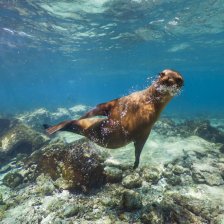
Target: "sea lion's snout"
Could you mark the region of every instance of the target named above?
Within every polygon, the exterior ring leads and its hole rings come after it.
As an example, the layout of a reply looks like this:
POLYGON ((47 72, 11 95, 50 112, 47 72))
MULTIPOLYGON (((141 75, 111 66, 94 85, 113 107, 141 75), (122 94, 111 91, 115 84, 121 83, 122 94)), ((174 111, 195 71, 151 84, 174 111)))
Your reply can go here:
POLYGON ((168 94, 172 96, 173 96, 180 92, 181 87, 184 85, 184 81, 183 78, 179 72, 173 70, 167 69, 160 73, 158 78, 155 82, 155 84, 156 90, 162 94, 168 94))
POLYGON ((180 88, 184 85, 184 81, 183 78, 179 72, 168 69, 167 69, 163 71, 159 74, 159 83, 168 87, 177 86, 175 87, 180 88))

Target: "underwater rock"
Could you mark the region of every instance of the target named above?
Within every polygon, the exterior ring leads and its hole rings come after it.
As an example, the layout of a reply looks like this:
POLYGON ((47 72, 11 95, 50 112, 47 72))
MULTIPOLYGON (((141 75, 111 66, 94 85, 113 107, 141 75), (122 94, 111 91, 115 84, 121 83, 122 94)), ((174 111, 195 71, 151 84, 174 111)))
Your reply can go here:
POLYGON ((41 195, 50 195, 54 192, 55 188, 54 184, 51 178, 50 177, 43 174, 39 175, 41 176, 38 176, 36 180, 37 186, 35 189, 35 193, 37 193, 41 195))
POLYGON ((223 209, 224 201, 223 199, 224 191, 222 186, 210 186, 203 184, 195 186, 184 186, 183 188, 165 192, 163 196, 163 200, 160 203, 160 208, 163 212, 165 220, 165 223, 214 223, 215 218, 222 214, 223 214, 223 209))
POLYGON ((20 153, 27 154, 29 154, 38 149, 46 142, 50 139, 49 138, 33 130, 27 126, 21 123, 16 121, 12 121, 10 126, 9 129, 5 130, 3 135, 0 136, 0 161, 3 161, 15 156, 20 153))
POLYGON ((177 126, 173 120, 168 118, 162 118, 158 120, 155 124, 153 128, 153 130, 157 132, 158 134, 168 136, 176 136, 180 134, 178 131, 177 126))
POLYGON ((202 170, 194 167, 192 171, 192 177, 196 184, 197 183, 203 183, 207 184, 211 186, 216 186, 223 185, 224 183, 224 181, 219 170, 214 168, 215 167, 211 167, 210 170, 202 170))
POLYGON ((200 137, 201 137, 209 141, 214 142, 220 143, 224 143, 224 133, 215 128, 211 126, 209 121, 203 121, 205 122, 201 122, 199 126, 194 130, 194 133, 200 137))
POLYGON ((44 108, 40 108, 33 111, 18 115, 17 118, 18 119, 23 123, 26 124, 31 127, 36 129, 37 130, 43 130, 43 124, 47 124, 51 122, 51 113, 47 110, 44 108))
POLYGON ((106 177, 107 182, 113 183, 117 183, 121 181, 122 179, 122 170, 119 169, 115 167, 111 167, 107 166, 104 169, 104 170, 106 177))
POLYGON ((198 162, 194 162, 191 167, 192 175, 192 177, 195 183, 204 183, 211 186, 216 186, 223 185, 224 183, 224 181, 222 177, 222 174, 218 166, 218 163, 216 166, 216 158, 212 158, 210 155, 210 157, 206 157, 202 159, 199 159, 198 162))
POLYGON ((206 120, 189 120, 183 123, 184 124, 179 125, 179 129, 184 129, 185 131, 185 135, 189 135, 188 136, 192 135, 196 135, 208 141, 218 143, 224 143, 224 133, 220 130, 219 129, 212 126, 211 127, 210 121, 206 120))
POLYGON ((219 149, 220 152, 224 154, 224 145, 222 145, 219 149))
POLYGON ((158 209, 162 210, 163 215, 165 224, 166 223, 210 223, 211 219, 205 208, 207 205, 204 204, 204 201, 199 201, 199 200, 189 196, 186 196, 176 192, 168 192, 170 191, 166 192, 161 203, 160 204, 161 207, 158 209))
POLYGON ((71 119, 71 116, 68 110, 64 108, 59 108, 54 112, 52 112, 52 113, 44 108, 40 108, 30 112, 28 112, 24 114, 18 115, 17 118, 18 119, 24 123, 37 130, 43 130, 43 124, 49 124, 63 120, 71 119))
POLYGON ((179 123, 175 123, 172 119, 164 118, 162 118, 158 121, 157 121, 155 125, 153 130, 160 134, 160 135, 171 136, 177 136, 188 137, 194 135, 198 136, 208 141, 218 143, 224 143, 224 132, 223 132, 219 129, 215 127, 211 126, 210 121, 206 120, 187 120, 183 122, 179 123))
POLYGON ((12 172, 14 173, 9 173, 4 176, 3 180, 3 184, 8 187, 13 188, 14 188, 23 183, 23 177, 20 173, 16 172, 12 172))
POLYGON ((86 113, 89 109, 90 111, 90 107, 85 105, 79 104, 80 105, 76 105, 68 109, 73 119, 75 119, 77 117, 84 115, 84 113, 86 113))
POLYGON ((11 169, 11 166, 8 164, 6 164, 0 168, 0 174, 5 173, 11 169))
POLYGON ((11 120, 6 118, 0 118, 0 136, 4 134, 9 128, 10 130, 10 127, 14 125, 16 121, 15 120, 11 120))
POLYGON ((165 179, 167 183, 173 186, 184 185, 188 185, 193 183, 190 170, 188 168, 184 167, 177 163, 181 162, 180 163, 184 161, 184 159, 179 161, 174 161, 174 164, 170 164, 170 163, 165 165, 165 169, 162 174, 165 179))
POLYGON ((3 200, 3 197, 1 193, 0 194, 0 205, 3 205, 4 204, 3 200))
POLYGON ((68 218, 71 217, 76 216, 79 212, 80 208, 79 205, 75 204, 71 205, 70 203, 70 205, 66 205, 64 209, 64 214, 63 212, 64 217, 68 218))
POLYGON ((44 174, 48 174, 54 180, 56 185, 57 185, 63 189, 75 190, 79 190, 85 192, 89 191, 94 188, 101 187, 105 183, 106 179, 104 172, 104 168, 102 164, 105 158, 101 155, 99 150, 95 146, 95 145, 88 140, 84 138, 73 143, 65 145, 61 143, 52 144, 45 147, 33 153, 27 161, 27 166, 31 166, 35 164, 35 171, 36 175, 44 174))
POLYGON ((224 214, 219 214, 216 218, 215 216, 213 223, 216 224, 224 224, 224 214))
POLYGON ((57 108, 57 110, 56 111, 51 113, 51 122, 56 122, 64 120, 67 120, 71 118, 71 115, 68 109, 64 108, 57 108))
POLYGON ((153 184, 157 184, 161 177, 161 171, 159 169, 155 168, 151 167, 153 168, 145 168, 142 173, 142 177, 148 182, 152 183, 153 184))
POLYGON ((160 224, 164 223, 164 220, 162 211, 161 211, 156 203, 153 204, 148 206, 144 206, 141 218, 141 222, 144 224, 160 224))
POLYGON ((104 196, 101 200, 102 205, 103 205, 109 208, 114 208, 119 206, 120 199, 119 201, 116 197, 116 195, 111 195, 113 196, 104 196))
POLYGON ((49 124, 63 120, 71 119, 71 115, 69 111, 65 108, 57 108, 57 110, 53 112, 51 112, 44 108, 39 108, 39 109, 19 115, 17 117, 21 122, 26 124, 33 128, 40 130, 43 130, 43 124, 49 124))
POLYGON ((173 173, 177 175, 180 175, 186 172, 186 169, 183 167, 179 165, 175 165, 173 168, 173 173))
POLYGON ((131 211, 133 210, 140 209, 142 206, 142 200, 141 195, 137 192, 136 192, 133 190, 125 190, 123 193, 122 198, 122 202, 121 200, 122 206, 122 208, 127 211, 131 211))
POLYGON ((222 177, 224 181, 224 162, 221 163, 218 163, 217 166, 218 170, 219 168, 220 174, 222 177))
POLYGON ((167 183, 173 186, 181 185, 182 183, 182 181, 180 176, 173 175, 167 178, 166 179, 167 183))
POLYGON ((134 174, 127 175, 127 176, 123 178, 122 183, 123 186, 130 189, 134 188, 138 188, 141 187, 142 183, 142 182, 141 178, 138 173, 132 173, 134 174))
POLYGON ((77 105, 68 109, 66 108, 58 108, 54 111, 51 112, 44 108, 39 108, 33 111, 18 115, 17 118, 18 119, 23 123, 28 125, 33 128, 40 131, 43 130, 43 124, 49 124, 58 123, 64 120, 76 119, 85 113, 85 112, 90 108, 84 105, 77 105))

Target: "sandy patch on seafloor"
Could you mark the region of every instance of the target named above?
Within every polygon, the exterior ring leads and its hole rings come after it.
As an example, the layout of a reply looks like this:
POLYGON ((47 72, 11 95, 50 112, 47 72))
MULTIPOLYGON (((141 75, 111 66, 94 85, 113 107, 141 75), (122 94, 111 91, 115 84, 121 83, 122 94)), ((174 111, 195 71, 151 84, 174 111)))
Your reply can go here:
MULTIPOLYGON (((164 137, 159 135, 153 132, 147 141, 143 149, 140 162, 140 166, 150 165, 154 166, 159 166, 172 161, 183 156, 185 152, 199 152, 203 153, 209 150, 214 149, 218 149, 220 146, 214 143, 211 143, 197 136, 192 136, 187 138, 175 137, 164 137)), ((134 144, 130 144, 125 147, 120 148, 115 150, 108 150, 111 155, 109 159, 117 163, 121 163, 126 165, 130 165, 134 163, 134 144)))

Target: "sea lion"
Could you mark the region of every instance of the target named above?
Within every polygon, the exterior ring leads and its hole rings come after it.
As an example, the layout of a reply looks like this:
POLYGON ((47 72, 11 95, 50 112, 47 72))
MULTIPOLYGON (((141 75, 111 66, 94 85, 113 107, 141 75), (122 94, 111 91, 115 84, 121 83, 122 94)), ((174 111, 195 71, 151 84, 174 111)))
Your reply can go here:
POLYGON ((131 142, 134 142, 135 150, 135 158, 134 169, 138 167, 141 152, 146 141, 154 124, 158 118, 161 112, 167 104, 180 89, 183 85, 184 81, 180 73, 172 70, 167 69, 162 71, 150 87, 141 91, 135 92, 127 96, 121 97, 108 102, 97 105, 96 107, 88 112, 78 120, 73 120, 65 121, 54 126, 47 128, 46 130, 48 134, 52 134, 58 131, 67 131, 76 133, 84 136, 101 146, 113 149, 121 147, 131 142), (106 116, 104 117, 90 118, 96 116, 106 116))

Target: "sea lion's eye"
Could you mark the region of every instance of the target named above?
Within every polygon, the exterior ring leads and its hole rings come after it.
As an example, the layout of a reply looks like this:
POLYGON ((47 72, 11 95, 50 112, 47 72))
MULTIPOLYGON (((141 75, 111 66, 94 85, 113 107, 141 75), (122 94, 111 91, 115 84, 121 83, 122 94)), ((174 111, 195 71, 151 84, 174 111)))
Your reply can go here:
POLYGON ((164 74, 166 73, 162 72, 158 74, 160 75, 159 76, 162 78, 166 75, 164 74))

